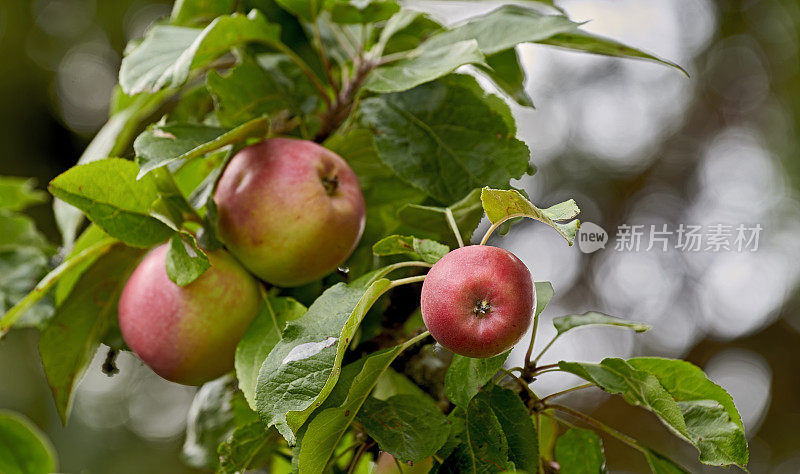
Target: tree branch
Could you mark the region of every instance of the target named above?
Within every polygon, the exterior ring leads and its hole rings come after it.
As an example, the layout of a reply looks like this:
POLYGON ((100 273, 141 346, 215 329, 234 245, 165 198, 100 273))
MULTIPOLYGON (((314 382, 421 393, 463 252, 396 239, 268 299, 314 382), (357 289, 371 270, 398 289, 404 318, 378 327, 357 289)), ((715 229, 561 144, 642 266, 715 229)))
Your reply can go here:
POLYGON ((341 91, 325 113, 321 116, 321 126, 314 140, 321 143, 330 136, 345 121, 352 111, 353 106, 361 87, 372 70, 375 67, 373 62, 368 60, 359 60, 355 62, 353 77, 341 91))

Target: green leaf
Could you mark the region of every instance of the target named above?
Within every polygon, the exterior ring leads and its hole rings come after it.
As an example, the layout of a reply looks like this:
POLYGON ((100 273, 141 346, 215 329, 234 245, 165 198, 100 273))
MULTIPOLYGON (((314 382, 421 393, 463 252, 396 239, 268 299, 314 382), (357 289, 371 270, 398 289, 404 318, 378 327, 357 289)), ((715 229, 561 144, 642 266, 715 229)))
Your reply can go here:
POLYGON ((552 413, 552 411, 544 412, 539 418, 538 427, 538 439, 539 453, 543 461, 555 461, 554 449, 559 432, 558 423, 553 416, 546 416, 544 413, 552 413))
POLYGON ((520 65, 515 48, 517 44, 543 41, 559 34, 577 31, 578 24, 561 15, 545 15, 518 5, 505 5, 486 14, 472 18, 461 24, 432 36, 420 49, 437 49, 449 47, 461 41, 472 39, 476 40, 480 51, 485 55, 487 64, 480 68, 485 75, 510 97, 521 105, 532 106, 532 102, 524 88, 525 75, 520 65))
POLYGON ((49 474, 58 471, 55 450, 43 432, 25 417, 7 410, 0 410, 0 472, 7 474, 49 474))
POLYGON ((493 357, 483 359, 454 355, 445 377, 445 393, 448 399, 457 406, 465 408, 469 405, 470 401, 503 365, 509 354, 508 351, 493 357))
POLYGON ((122 246, 116 246, 100 258, 82 275, 66 300, 59 306, 46 330, 42 332, 39 342, 39 350, 47 379, 53 393, 57 410, 65 425, 70 412, 75 387, 80 381, 107 331, 113 324, 117 315, 117 302, 128 276, 141 256, 143 251, 122 246))
POLYGON ((334 3, 331 8, 331 20, 336 23, 343 24, 364 24, 378 22, 387 20, 400 10, 400 5, 394 1, 368 0, 345 0, 334 3))
POLYGON ((516 5, 506 5, 484 15, 472 18, 462 24, 433 36, 423 46, 427 48, 436 48, 450 45, 469 39, 475 39, 481 51, 487 56, 507 50, 521 43, 538 42, 549 38, 559 33, 576 31, 579 25, 560 15, 547 15, 516 5))
POLYGON ((34 221, 29 217, 19 214, 12 214, 0 213, 0 252, 24 248, 33 248, 41 251, 44 253, 49 253, 51 246, 44 236, 37 229, 34 221))
POLYGON ((442 25, 424 13, 412 10, 404 9, 389 19, 380 34, 377 42, 369 52, 377 57, 386 54, 391 54, 415 49, 429 37, 436 32, 443 30, 442 25))
POLYGON ((320 12, 327 2, 327 0, 275 0, 281 7, 304 21, 311 22, 318 16, 320 12))
POLYGON ((139 167, 131 161, 113 158, 76 166, 59 175, 50 183, 49 190, 53 195, 82 210, 89 218, 109 235, 135 247, 150 247, 166 240, 174 232, 169 227, 149 214, 151 206, 159 197, 158 189, 152 178, 136 180, 139 167))
POLYGON ((303 316, 289 323, 283 333, 283 339, 275 345, 260 369, 256 388, 256 404, 261 419, 270 426, 274 425, 290 444, 295 444, 295 432, 306 420, 311 412, 323 402, 333 388, 339 376, 342 359, 361 321, 371 306, 390 286, 390 280, 379 278, 372 282, 366 276, 349 285, 339 283, 325 291, 314 303, 303 316))
POLYGON ((218 451, 219 459, 218 474, 237 474, 260 468, 267 463, 274 450, 278 440, 278 433, 273 429, 268 430, 261 421, 255 421, 245 425, 237 427, 233 432, 229 440, 219 446, 218 451))
POLYGON ((697 400, 695 401, 681 401, 677 403, 682 410, 691 442, 697 447, 700 452, 699 460, 706 464, 724 466, 735 464, 745 469, 749 458, 747 442, 744 432, 737 424, 733 422, 723 406, 714 400, 697 400))
POLYGON ((535 282, 536 300, 537 305, 536 306, 535 315, 541 314, 548 304, 554 295, 554 291, 551 283, 547 281, 540 282, 535 282))
POLYGON ((390 367, 379 378, 371 395, 380 400, 386 400, 392 396, 400 394, 413 395, 427 397, 432 401, 434 400, 427 393, 404 374, 394 370, 390 367))
POLYGON ((298 432, 303 441, 299 443, 298 466, 303 472, 320 472, 324 469, 340 441, 378 381, 398 355, 405 349, 419 341, 415 338, 404 343, 372 354, 342 368, 341 376, 328 397, 306 426, 298 432))
MULTIPOLYGON (((276 87, 283 92, 285 101, 289 104, 288 108, 297 115, 311 114, 315 112, 320 101, 319 93, 307 75, 300 68, 295 61, 284 54, 260 54, 255 58, 258 65, 269 74, 276 87)), ((312 118, 307 119, 313 123, 312 118)))
POLYGON ((432 37, 425 43, 425 47, 438 47, 473 38, 477 40, 481 51, 488 56, 511 48, 520 43, 538 43, 609 56, 643 59, 654 61, 677 68, 684 72, 680 66, 637 49, 625 45, 616 41, 592 34, 579 29, 580 24, 570 21, 567 17, 560 15, 547 15, 516 5, 506 5, 484 15, 473 18, 462 24, 432 37))
POLYGON ((538 42, 545 44, 595 54, 616 57, 648 60, 676 68, 687 76, 689 75, 683 68, 675 63, 621 43, 615 40, 607 38, 581 30, 577 30, 569 32, 562 33, 538 42))
POLYGON ((533 103, 524 86, 525 78, 525 73, 520 63, 518 52, 514 49, 509 49, 486 57, 488 68, 482 70, 499 88, 520 105, 525 106, 532 107, 533 103))
POLYGON ((734 460, 740 466, 747 466, 748 454, 744 428, 740 415, 734 404, 732 397, 721 387, 709 380, 700 368, 686 361, 647 357, 630 359, 628 363, 634 368, 654 375, 683 410, 688 430, 693 436, 692 443, 698 446, 701 453, 701 462, 714 465, 730 464, 729 460, 734 460))
MULTIPOLYGON (((80 267, 90 260, 94 259, 99 255, 107 253, 117 241, 109 237, 93 244, 76 255, 72 256, 47 274, 27 295, 17 300, 13 307, 6 312, 0 319, 0 338, 29 311, 36 307, 48 293, 55 283, 65 276, 69 275, 75 269, 80 267)), ((35 263, 37 261, 36 254, 30 255, 31 249, 15 251, 7 261, 0 259, 0 264, 5 264, 16 270, 28 268, 19 262, 35 263)), ((12 280, 18 280, 17 283, 24 281, 25 275, 29 268, 16 275, 14 271, 0 272, 0 275, 6 275, 12 280)), ((46 268, 49 264, 44 261, 39 264, 46 268)), ((0 278, 0 282, 5 282, 0 278)))
POLYGON ((654 373, 649 372, 647 359, 638 367, 622 359, 606 358, 599 364, 559 362, 559 367, 584 379, 611 393, 620 394, 629 404, 641 406, 651 411, 674 432, 694 445, 700 453, 700 461, 706 464, 725 466, 735 464, 745 468, 748 458, 747 443, 739 418, 734 418, 727 410, 735 410, 730 399, 724 395, 720 388, 697 373, 698 369, 690 365, 662 363, 660 359, 653 359, 654 373), (667 385, 663 385, 655 373, 660 373, 667 381, 667 385), (684 376, 691 381, 683 385, 678 378, 684 376))
POLYGON ((236 0, 176 0, 171 13, 170 23, 174 25, 185 26, 193 26, 198 23, 207 23, 219 16, 228 14, 232 12, 236 3, 236 0))
POLYGON ((160 123, 168 123, 172 122, 177 123, 189 122, 194 123, 208 121, 214 121, 214 101, 206 86, 198 81, 194 81, 179 89, 171 89, 174 91, 179 91, 180 93, 175 102, 160 119, 160 123))
POLYGON ((35 180, 28 178, 0 176, 0 210, 11 211, 20 211, 34 205, 46 202, 48 196, 42 191, 34 189, 35 180))
POLYGON ((418 188, 441 203, 452 203, 467 196, 474 188, 483 186, 508 187, 510 179, 519 178, 528 170, 529 151, 526 145, 517 139, 501 113, 497 111, 497 104, 487 102, 487 97, 476 94, 475 80, 464 76, 455 75, 422 85, 408 91, 383 95, 365 100, 360 109, 362 122, 375 133, 374 141, 380 159, 402 179, 418 188))
POLYGON ((218 17, 203 30, 175 26, 157 25, 150 30, 142 43, 124 57, 120 70, 120 84, 125 94, 134 94, 145 91, 154 92, 164 88, 178 87, 184 84, 193 70, 207 65, 236 46, 250 42, 257 42, 272 44, 279 42, 280 29, 278 25, 268 23, 260 11, 254 10, 246 16, 238 13, 218 17))
POLYGON ((265 118, 258 118, 245 123, 231 130, 199 124, 177 124, 155 125, 138 136, 134 143, 134 149, 141 169, 137 179, 140 179, 150 171, 172 162, 194 158, 216 150, 225 146, 240 142, 250 137, 257 136, 265 136, 269 128, 269 121, 265 118))
POLYGON ((307 78, 301 74, 290 74, 294 71, 284 56, 270 55, 261 55, 258 62, 245 55, 239 64, 224 76, 217 71, 209 71, 206 82, 216 104, 216 116, 223 125, 236 126, 255 118, 272 115, 284 109, 289 109, 302 113, 302 103, 297 91, 304 91, 305 98, 312 97, 315 92, 309 90, 307 78), (262 67, 261 63, 269 64, 269 70, 262 67))
POLYGON ((460 407, 455 407, 447 417, 450 424, 450 433, 448 439, 442 448, 437 453, 438 459, 448 459, 463 442, 466 438, 466 411, 460 407))
POLYGON ((364 86, 368 90, 380 93, 384 93, 405 91, 414 87, 434 80, 450 73, 459 67, 468 64, 479 65, 489 67, 475 40, 467 40, 438 48, 423 48, 409 53, 408 57, 379 67, 371 72, 364 86))
POLYGON ((206 469, 213 469, 218 463, 219 459, 217 453, 218 446, 230 436, 235 426, 232 402, 234 398, 233 385, 233 377, 227 375, 202 385, 195 395, 189 410, 187 417, 186 437, 181 452, 181 459, 191 467, 206 469))
POLYGON ((407 255, 416 260, 421 260, 431 264, 435 263, 450 251, 449 247, 432 240, 426 239, 418 239, 413 236, 392 235, 381 240, 373 246, 373 253, 377 256, 385 256, 402 254, 407 255))
POLYGON ((452 215, 464 242, 468 243, 484 214, 480 198, 480 189, 475 189, 459 201, 447 207, 427 206, 415 204, 405 204, 398 212, 399 219, 405 224, 413 228, 423 231, 436 240, 453 244, 457 244, 447 218, 448 210, 452 215))
MULTIPOLYGON (((4 314, 26 296, 50 268, 49 257, 54 250, 47 240, 38 230, 33 220, 27 216, 7 211, 0 210, 0 314, 4 314)), ((30 327, 43 328, 53 313, 53 306, 51 300, 44 300, 29 308, 13 323, 15 327, 30 327)), ((14 199, 19 206, 12 207, 24 207, 23 202, 26 198, 14 199)), ((27 181, 20 181, 20 185, 27 186, 27 181)), ((2 177, 0 177, 0 188, 2 188, 2 177)), ((0 329, 0 337, 5 332, 0 329)), ((10 198, 14 198, 12 189, 10 198)), ((26 193, 22 192, 18 196, 22 196, 26 193)))
POLYGON ((450 251, 449 247, 438 242, 428 239, 414 239, 413 244, 413 249, 421 258, 425 262, 434 264, 450 251))
MULTIPOLYGON (((23 300, 50 267, 47 256, 40 250, 32 247, 21 247, 0 252, 0 314, 10 314, 10 309, 23 300)), ((53 304, 48 300, 40 301, 36 304, 30 305, 15 317, 16 321, 11 323, 15 327, 34 327, 42 329, 53 314, 53 304)), ((0 323, 0 338, 5 331, 6 325, 0 323)), ((6 322, 5 315, 0 321, 6 322)))
POLYGON ((710 380, 700 368, 687 361, 652 357, 629 358, 628 363, 634 368, 654 375, 665 389, 679 401, 689 401, 714 400, 724 407, 733 422, 744 431, 744 427, 741 418, 731 396, 721 387, 710 380))
POLYGON ((491 407, 489 396, 486 392, 482 392, 470 401, 466 414, 466 426, 465 441, 446 462, 448 468, 441 472, 451 472, 476 474, 481 473, 493 473, 514 470, 514 465, 508 458, 509 449, 507 440, 502 427, 491 407))
MULTIPOLYGON (((113 110, 113 114, 87 147, 79 159, 78 164, 86 164, 94 161, 103 160, 109 157, 123 155, 127 149, 134 135, 138 131, 141 122, 151 115, 161 104, 171 96, 171 92, 163 91, 155 94, 140 94, 134 97, 130 97, 118 94, 126 99, 124 107, 113 110)), ((57 224, 62 236, 63 246, 68 249, 73 243, 79 227, 83 220, 83 214, 76 208, 56 198, 53 204, 53 208, 57 224)))
POLYGON ((481 200, 488 219, 494 224, 516 217, 526 217, 538 220, 552 227, 557 231, 572 245, 580 222, 574 218, 580 211, 574 200, 565 201, 543 210, 538 208, 516 190, 501 190, 484 187, 481 192, 481 200))
POLYGON ((385 401, 368 398, 358 416, 368 434, 377 441, 380 448, 403 462, 417 462, 436 453, 445 443, 449 434, 449 427, 447 419, 441 411, 429 398, 410 395, 396 395, 385 401))
POLYGON ((599 364, 560 361, 559 366, 562 370, 576 375, 611 393, 621 394, 628 403, 637 406, 641 406, 652 411, 666 424, 682 435, 686 433, 686 427, 681 411, 676 402, 653 375, 646 372, 637 370, 624 360, 615 358, 606 358, 599 364))
POLYGON ((194 237, 186 232, 181 232, 173 235, 170 240, 170 246, 167 252, 166 259, 166 271, 169 278, 177 285, 183 287, 188 285, 198 278, 210 267, 210 263, 205 253, 198 247, 194 237))
POLYGON ((594 431, 576 428, 571 428, 557 440, 555 451, 556 460, 559 464, 561 474, 602 474, 606 473, 604 452, 601 438, 594 431))
POLYGON ((156 25, 149 30, 144 40, 124 57, 120 69, 119 83, 125 93, 129 95, 133 95, 144 92, 155 92, 172 84, 173 67, 184 52, 188 50, 199 37, 202 31, 199 29, 167 25, 156 25))
POLYGON ((538 470, 539 449, 537 432, 528 410, 518 395, 510 390, 493 385, 491 390, 487 390, 491 407, 500 424, 507 439, 509 448, 509 458, 514 464, 516 468, 527 472, 534 473, 538 470))
MULTIPOLYGON (((58 281, 54 292, 54 296, 56 305, 60 305, 69 294, 80 277, 93 263, 99 256, 99 254, 91 258, 72 268, 61 276, 58 281)), ((103 241, 114 241, 106 233, 95 224, 90 224, 77 240, 69 253, 64 260, 66 262, 73 258, 88 248, 103 241)))
POLYGON ((156 184, 159 197, 152 203, 150 211, 150 215, 158 219, 168 226, 176 232, 180 232, 182 226, 187 219, 199 221, 200 217, 189 203, 179 187, 172 173, 165 167, 156 169, 152 172, 152 176, 156 184))
POLYGON ((689 474, 689 472, 675 462, 660 454, 651 450, 645 448, 644 454, 647 461, 653 474, 689 474))
POLYGON ((297 319, 307 311, 306 307, 292 298, 275 296, 270 294, 265 298, 264 303, 237 346, 235 356, 235 367, 239 386, 250 406, 256 410, 255 395, 259 370, 272 349, 281 339, 282 332, 288 322, 297 319))
POLYGON ((560 335, 572 329, 585 326, 616 326, 630 329, 636 332, 645 332, 651 327, 644 324, 610 316, 599 312, 590 311, 583 314, 568 315, 559 317, 553 319, 553 324, 557 331, 557 334, 560 335))
POLYGON ((207 155, 185 161, 179 169, 174 172, 174 179, 179 189, 193 209, 198 210, 204 207, 213 193, 216 184, 230 158, 235 154, 232 148, 213 152, 207 155))

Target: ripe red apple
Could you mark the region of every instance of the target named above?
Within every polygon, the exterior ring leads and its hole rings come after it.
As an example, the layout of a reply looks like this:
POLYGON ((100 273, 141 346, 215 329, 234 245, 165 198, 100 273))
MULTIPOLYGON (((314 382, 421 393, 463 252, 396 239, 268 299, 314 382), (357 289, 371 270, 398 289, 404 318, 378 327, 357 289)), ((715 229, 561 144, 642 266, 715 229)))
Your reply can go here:
POLYGON ((168 278, 165 267, 167 244, 154 249, 142 260, 125 285, 119 301, 118 312, 119 323, 123 338, 128 346, 161 377, 171 381, 188 385, 198 385, 218 377, 233 369, 235 348, 259 309, 260 299, 258 283, 237 261, 223 250, 208 252, 211 267, 186 287, 179 287, 168 278))
POLYGON ((530 272, 523 262, 512 253, 497 247, 477 245, 457 249, 447 254, 430 269, 424 281, 421 296, 421 309, 424 322, 434 338, 443 346, 455 353, 469 357, 482 358, 492 357, 509 349, 521 338, 530 325, 535 304, 535 291, 530 272))
POLYGON ((363 231, 365 222, 365 204, 357 176, 341 157, 313 142, 298 139, 274 138, 243 149, 229 163, 219 182, 214 199, 218 209, 220 234, 230 251, 253 273, 269 283, 280 286, 299 286, 325 276, 344 262, 354 250, 363 231))

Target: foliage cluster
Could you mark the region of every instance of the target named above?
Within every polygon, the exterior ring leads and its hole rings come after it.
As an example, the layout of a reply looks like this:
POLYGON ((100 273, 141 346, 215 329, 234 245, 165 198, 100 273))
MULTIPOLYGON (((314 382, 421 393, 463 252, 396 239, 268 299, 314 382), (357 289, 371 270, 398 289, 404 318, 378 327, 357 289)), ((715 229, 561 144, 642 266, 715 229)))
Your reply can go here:
MULTIPOLYGON (((571 244, 578 227, 576 203, 572 200, 541 210, 510 184, 533 171, 528 147, 516 137, 516 124, 508 102, 531 108, 516 45, 536 43, 603 55, 644 59, 677 66, 626 45, 588 33, 548 1, 505 6, 451 27, 391 0, 178 0, 172 14, 127 47, 109 120, 75 166, 49 183, 63 240, 59 254, 20 211, 45 198, 26 181, 5 177, 0 183, 0 335, 14 327, 40 328, 40 353, 59 413, 67 421, 75 388, 101 344, 124 351, 116 321, 116 306, 123 284, 146 250, 169 239, 168 274, 177 285, 189 285, 209 267, 204 251, 220 247, 212 191, 228 160, 245 145, 277 135, 317 141, 342 156, 359 176, 367 205, 367 225, 360 244, 341 271, 301 288, 266 288, 263 306, 236 350, 235 374, 201 386, 192 407, 184 455, 187 463, 228 474, 268 466, 277 472, 365 472, 381 450, 402 464, 432 461, 431 473, 504 471, 590 473, 606 471, 601 438, 586 426, 622 440, 645 456, 654 473, 686 472, 668 457, 555 400, 566 391, 540 397, 528 387, 533 380, 555 370, 574 374, 594 386, 654 413, 668 429, 697 448, 702 463, 746 467, 748 457, 743 425, 730 396, 688 362, 656 358, 606 359, 599 363, 567 362, 540 364, 543 353, 533 355, 533 337, 523 367, 503 368, 507 353, 487 360, 448 355, 423 331, 417 303, 410 304, 422 272, 452 248, 469 243, 484 214, 502 232, 520 218, 533 218, 551 226, 571 244)), ((45 472, 55 467, 53 451, 33 427, 12 415, 0 414, 0 450, 9 445, 19 456, 0 457, 2 472, 45 472)), ((608 325, 640 332, 647 326, 594 312, 555 318, 556 337, 585 326, 608 325)), ((534 328, 554 291, 548 282, 536 282, 537 304, 534 328)))

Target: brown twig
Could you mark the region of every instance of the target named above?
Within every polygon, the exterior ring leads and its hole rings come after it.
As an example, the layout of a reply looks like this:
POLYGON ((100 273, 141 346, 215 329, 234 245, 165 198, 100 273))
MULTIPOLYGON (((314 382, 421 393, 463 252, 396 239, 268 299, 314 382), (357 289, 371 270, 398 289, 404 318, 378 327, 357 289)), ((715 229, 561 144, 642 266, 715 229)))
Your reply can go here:
POLYGON ((366 450, 374 443, 363 443, 360 447, 356 453, 351 461, 346 474, 350 474, 354 473, 357 466, 361 458, 366 450))
POLYGON ((332 88, 336 91, 338 90, 338 85, 333 77, 331 64, 323 45, 318 21, 314 21, 312 26, 313 30, 313 40, 323 67, 324 72, 327 79, 332 88))
POLYGON ((347 118, 351 112, 357 96, 361 87, 372 70, 375 66, 374 62, 367 60, 357 60, 354 66, 353 78, 342 89, 328 109, 321 117, 321 125, 314 141, 322 142, 332 134, 347 118))
POLYGON ((590 425, 591 425, 639 451, 646 453, 648 450, 641 443, 627 435, 616 430, 588 415, 563 405, 555 404, 547 404, 545 408, 550 408, 570 415, 581 420, 590 425))

